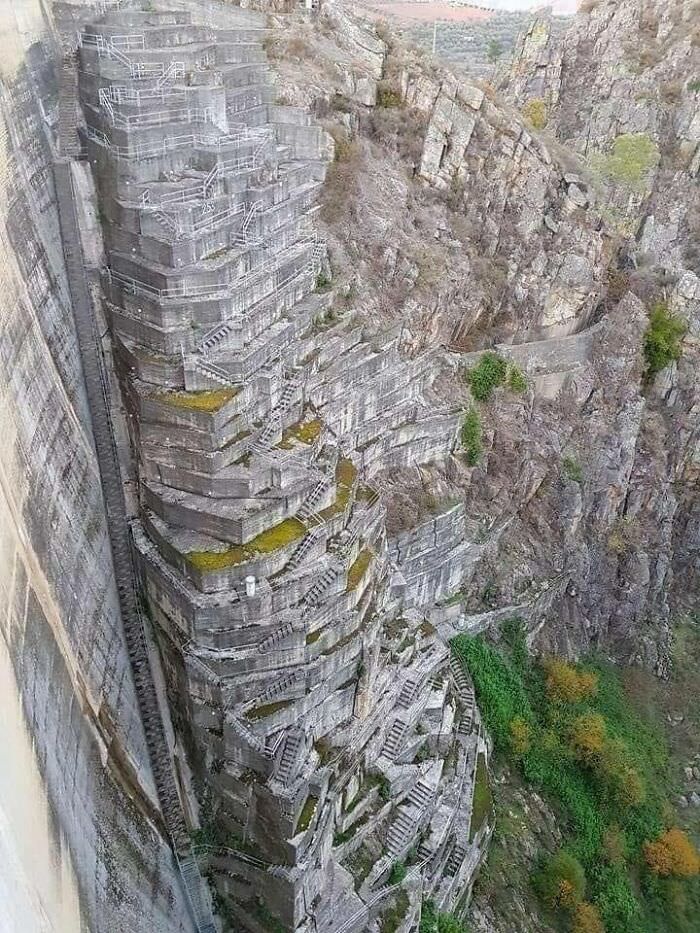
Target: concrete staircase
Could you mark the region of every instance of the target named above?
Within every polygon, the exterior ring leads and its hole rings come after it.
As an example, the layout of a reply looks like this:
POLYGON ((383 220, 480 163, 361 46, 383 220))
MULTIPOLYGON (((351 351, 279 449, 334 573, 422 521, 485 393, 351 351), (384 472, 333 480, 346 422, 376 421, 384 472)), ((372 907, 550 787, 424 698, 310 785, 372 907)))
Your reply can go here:
POLYGON ((397 700, 397 705, 402 708, 406 709, 411 706, 415 699, 419 690, 421 682, 420 676, 411 674, 405 683, 397 700))
POLYGON ((417 831, 417 827, 415 815, 407 809, 400 808, 397 819, 393 822, 388 832, 385 850, 386 855, 393 860, 399 856, 407 847, 414 837, 417 831))
POLYGON ((392 725, 388 733, 383 747, 382 748, 381 755, 390 761, 394 761, 399 753, 402 741, 407 728, 407 724, 401 720, 397 719, 392 725))
POLYGON ((456 658, 450 657, 450 669, 457 695, 464 709, 458 729, 458 735, 466 737, 472 734, 476 713, 476 701, 473 683, 461 664, 456 658))
POLYGON ((286 785, 290 779, 296 762, 298 753, 303 741, 302 732, 296 731, 287 736, 281 759, 277 771, 277 779, 282 783, 286 785))
POLYGON ((294 630, 294 626, 292 622, 288 621, 265 638, 258 644, 257 649, 260 652, 265 652, 274 649, 279 643, 292 634, 294 630))

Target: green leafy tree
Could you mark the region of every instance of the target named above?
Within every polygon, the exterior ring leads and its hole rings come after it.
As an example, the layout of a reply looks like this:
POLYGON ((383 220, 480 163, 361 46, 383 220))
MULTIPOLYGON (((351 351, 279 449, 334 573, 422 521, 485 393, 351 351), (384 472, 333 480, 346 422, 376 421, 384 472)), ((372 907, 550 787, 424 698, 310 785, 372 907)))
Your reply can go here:
POLYGON ((494 38, 491 38, 488 43, 487 48, 487 57, 490 64, 495 65, 500 60, 503 55, 504 50, 500 41, 494 38))

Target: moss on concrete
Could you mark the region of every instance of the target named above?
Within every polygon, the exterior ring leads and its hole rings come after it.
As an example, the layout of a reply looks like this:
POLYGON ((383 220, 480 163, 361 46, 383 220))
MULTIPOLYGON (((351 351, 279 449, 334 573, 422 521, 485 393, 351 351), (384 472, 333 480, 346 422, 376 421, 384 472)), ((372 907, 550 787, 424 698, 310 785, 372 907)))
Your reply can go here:
POLYGON ((156 400, 180 408, 212 413, 219 410, 228 402, 237 396, 240 390, 232 388, 222 388, 214 390, 188 391, 178 391, 163 393, 157 393, 152 397, 156 400))
POLYGON ((237 565, 253 558, 257 555, 271 553, 284 547, 303 537, 306 531, 306 526, 299 520, 295 518, 287 518, 281 523, 266 530, 246 544, 242 545, 233 545, 222 551, 196 551, 188 552, 184 557, 197 569, 204 572, 211 572, 228 568, 237 565))
POLYGON ((290 706, 292 702, 291 700, 282 700, 257 707, 247 712, 244 716, 249 720, 254 721, 270 717, 277 712, 290 706))
POLYGON ((314 419, 310 421, 301 421, 284 430, 279 447, 285 449, 291 449, 294 445, 294 440, 306 445, 311 445, 320 435, 323 423, 320 419, 314 419))
POLYGON ((304 832, 308 829, 310 825, 317 807, 318 798, 310 795, 307 799, 302 810, 295 829, 294 835, 304 832))
POLYGON ((332 505, 320 511, 319 515, 326 521, 330 519, 344 511, 350 499, 353 486, 357 477, 357 470, 351 460, 343 458, 338 461, 335 474, 336 486, 336 498, 332 505))
POLYGON ((485 757, 481 752, 477 759, 472 815, 470 827, 470 840, 471 842, 484 824, 492 811, 493 803, 485 757))
POLYGON ((348 572, 347 585, 346 592, 354 591, 359 585, 364 576, 367 571, 373 556, 372 551, 368 548, 364 548, 353 563, 348 572))

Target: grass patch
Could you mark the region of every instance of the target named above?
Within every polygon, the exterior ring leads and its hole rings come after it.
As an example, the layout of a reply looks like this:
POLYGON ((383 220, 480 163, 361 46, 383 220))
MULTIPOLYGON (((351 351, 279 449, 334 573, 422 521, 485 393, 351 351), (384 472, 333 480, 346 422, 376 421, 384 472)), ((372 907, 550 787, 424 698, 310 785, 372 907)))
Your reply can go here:
POLYGON ((475 466, 479 461, 483 452, 481 419, 479 413, 476 408, 472 407, 468 411, 463 422, 460 434, 461 443, 465 451, 465 455, 466 461, 469 466, 475 466))
MULTIPOLYGON (((614 667, 594 659, 574 666, 561 662, 543 663, 529 658, 519 624, 504 626, 504 653, 500 653, 482 637, 458 636, 452 643, 455 654, 468 669, 474 681, 480 709, 497 751, 557 810, 566 853, 582 864, 585 875, 585 896, 599 912, 607 933, 690 933, 700 908, 700 884, 697 879, 662 878, 651 873, 645 859, 645 843, 656 840, 676 819, 666 793, 668 752, 658 728, 641 718, 625 692, 620 674, 614 667)), ((579 903, 547 904, 547 908, 564 912, 579 908, 579 903)))
POLYGON ((404 890, 400 890, 396 895, 391 906, 383 913, 380 923, 380 929, 381 933, 394 933, 399 927, 406 916, 410 904, 408 895, 404 890))
POLYGON ((381 82, 378 88, 377 95, 377 106, 381 108, 398 108, 403 106, 403 101, 400 92, 396 90, 393 86, 385 82, 381 82))
POLYGON ((649 324, 644 337, 644 355, 646 363, 646 378, 651 381, 659 372, 681 357, 681 341, 686 331, 686 323, 670 312, 665 304, 659 303, 652 310, 649 317, 649 324))
POLYGON ((287 546, 302 537, 306 531, 306 526, 299 520, 295 518, 287 518, 281 523, 266 530, 244 545, 234 545, 222 551, 196 551, 188 552, 185 556, 191 565, 201 572, 211 572, 232 567, 251 559, 258 555, 270 553, 287 546))
POLYGON ((527 388, 527 381, 521 370, 514 364, 509 365, 506 383, 507 387, 513 394, 521 394, 525 392, 527 388))
POLYGON ((368 548, 363 548, 356 559, 351 566, 348 572, 346 592, 351 592, 357 589, 369 567, 373 556, 372 551, 368 548))
POLYGON ((317 807, 318 798, 310 794, 303 807, 295 829, 294 835, 304 832, 308 829, 310 825, 317 807))
POLYGON ((488 819, 493 807, 493 800, 489 782, 486 760, 484 754, 480 752, 477 759, 472 815, 470 827, 470 841, 472 841, 488 819))
POLYGON ((292 700, 282 700, 257 707, 245 713, 245 716, 248 720, 255 721, 270 717, 279 711, 288 707, 292 704, 292 700))
POLYGON ((190 391, 179 391, 164 393, 158 393, 152 396, 155 400, 168 404, 174 407, 190 410, 201 411, 210 413, 218 411, 228 402, 237 396, 240 390, 231 388, 222 388, 214 390, 190 391))
POLYGON ((310 421, 300 422, 284 430, 279 447, 285 449, 290 449, 294 446, 293 441, 297 441, 306 445, 311 445, 320 435, 323 423, 320 419, 314 419, 310 421))

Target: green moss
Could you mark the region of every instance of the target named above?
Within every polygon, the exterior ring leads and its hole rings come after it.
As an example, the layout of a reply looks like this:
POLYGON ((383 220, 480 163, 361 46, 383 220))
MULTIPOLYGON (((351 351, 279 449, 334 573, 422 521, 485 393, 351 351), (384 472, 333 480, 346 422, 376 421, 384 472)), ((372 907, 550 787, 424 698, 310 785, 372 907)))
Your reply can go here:
POLYGON ((472 841, 488 819, 493 807, 493 803, 485 757, 481 752, 477 760, 472 816, 470 827, 470 841, 472 841))
POLYGON ((278 446, 285 449, 290 449, 294 446, 292 441, 297 441, 306 445, 311 445, 319 436, 322 430, 323 422, 319 419, 314 419, 310 421, 301 421, 296 424, 289 427, 283 433, 281 442, 278 446))
POLYGON ((311 645, 315 643, 321 637, 323 630, 321 629, 316 630, 316 631, 308 633, 305 640, 306 645, 311 645))
POLYGON ((700 93, 700 79, 693 79, 687 83, 687 87, 688 91, 692 93, 700 93))
POLYGON ((364 576, 367 571, 373 556, 372 551, 368 548, 363 548, 360 552, 348 571, 347 585, 346 592, 354 591, 359 585, 364 576))
POLYGON ((466 463, 470 466, 474 466, 479 462, 482 452, 482 432, 480 414, 473 406, 467 413, 463 422, 460 435, 462 445, 465 450, 466 463))
POLYGON ((218 411, 228 402, 237 396, 240 390, 229 388, 223 388, 214 390, 190 391, 179 391, 158 393, 152 396, 155 400, 180 408, 199 411, 212 412, 218 411))
POLYGON ((548 120, 547 109, 545 101, 539 98, 534 98, 527 101, 522 110, 523 115, 535 130, 542 130, 546 127, 548 120))
POLYGON ((304 832, 309 828, 317 806, 318 798, 314 796, 310 795, 307 799, 303 807, 294 832, 294 835, 304 832))
POLYGON ((681 341, 686 331, 686 324, 679 318, 670 312, 665 304, 657 304, 652 310, 649 317, 649 324, 644 339, 644 354, 647 365, 646 374, 647 379, 653 379, 655 375, 673 362, 679 359, 681 355, 681 341))
POLYGON ((644 188, 650 171, 659 163, 659 150, 655 142, 647 134, 622 134, 614 140, 611 152, 607 154, 598 154, 592 159, 591 166, 613 182, 632 188, 644 188))
POLYGON ((345 510, 350 498, 353 486, 357 477, 357 470, 351 460, 342 458, 338 462, 335 475, 336 485, 336 499, 332 505, 320 511, 320 516, 326 521, 345 510))
POLYGON ((280 710, 287 708, 292 704, 292 700, 282 700, 257 707, 245 713, 245 717, 249 720, 254 721, 270 717, 280 710))
POLYGON ((233 545, 223 551, 196 551, 188 552, 185 557, 193 567, 202 572, 211 572, 228 568, 237 565, 253 558, 257 555, 271 553, 285 547, 304 536, 307 527, 296 518, 287 518, 281 523, 266 530, 246 544, 242 545, 233 545))

